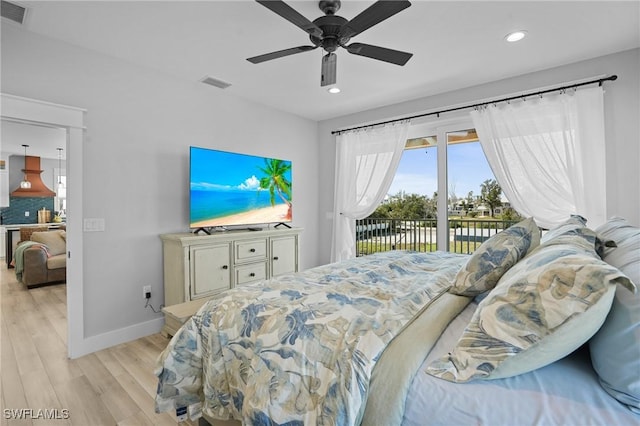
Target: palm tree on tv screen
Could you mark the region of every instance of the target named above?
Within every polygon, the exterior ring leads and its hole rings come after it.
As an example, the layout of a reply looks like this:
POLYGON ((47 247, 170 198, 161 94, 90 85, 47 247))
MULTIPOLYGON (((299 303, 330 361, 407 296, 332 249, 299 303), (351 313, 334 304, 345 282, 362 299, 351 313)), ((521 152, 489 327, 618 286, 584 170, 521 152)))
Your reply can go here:
POLYGON ((266 175, 260 178, 260 189, 268 189, 270 196, 270 202, 273 207, 275 204, 275 198, 276 194, 287 204, 288 210, 285 219, 290 220, 291 218, 291 182, 285 178, 285 173, 291 170, 291 163, 276 159, 265 159, 265 166, 258 168, 266 175))

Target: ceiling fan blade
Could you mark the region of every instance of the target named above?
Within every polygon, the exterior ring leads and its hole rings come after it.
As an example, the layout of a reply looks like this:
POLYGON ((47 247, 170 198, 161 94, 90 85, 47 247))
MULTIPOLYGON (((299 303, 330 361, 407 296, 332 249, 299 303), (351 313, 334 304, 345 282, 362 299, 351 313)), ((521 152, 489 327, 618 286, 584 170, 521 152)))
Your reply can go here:
POLYGON ((406 0, 380 0, 375 3, 348 22, 341 27, 340 32, 340 37, 352 37, 387 19, 392 16, 403 10, 412 4, 406 0))
POLYGON ((253 57, 246 59, 250 62, 255 64, 271 60, 295 54, 300 53, 306 52, 317 48, 317 46, 299 46, 297 47, 291 48, 273 52, 253 57))
POLYGON ((360 43, 353 43, 345 47, 348 52, 356 55, 363 56, 403 66, 414 54, 396 50, 360 43))
POLYGON ((321 29, 287 4, 280 0, 255 0, 260 4, 302 29, 309 34, 317 37, 321 37, 323 33, 321 29))

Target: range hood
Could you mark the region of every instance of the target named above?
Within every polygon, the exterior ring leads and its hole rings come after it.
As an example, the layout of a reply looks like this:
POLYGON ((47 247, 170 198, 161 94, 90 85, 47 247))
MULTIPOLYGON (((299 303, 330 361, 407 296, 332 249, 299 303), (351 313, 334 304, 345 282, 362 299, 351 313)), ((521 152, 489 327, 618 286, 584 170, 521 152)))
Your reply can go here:
POLYGON ((48 188, 46 186, 42 181, 40 174, 44 171, 40 169, 40 157, 30 156, 25 156, 25 169, 21 169, 27 179, 31 184, 31 188, 23 188, 19 187, 9 195, 13 197, 37 197, 48 198, 55 197, 56 193, 48 188))

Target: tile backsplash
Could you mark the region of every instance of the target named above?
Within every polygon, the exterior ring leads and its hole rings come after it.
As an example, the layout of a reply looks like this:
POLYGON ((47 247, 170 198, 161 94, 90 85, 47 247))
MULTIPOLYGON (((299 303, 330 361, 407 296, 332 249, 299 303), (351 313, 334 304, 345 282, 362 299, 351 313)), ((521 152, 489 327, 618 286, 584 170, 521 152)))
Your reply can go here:
POLYGON ((33 224, 38 223, 38 210, 42 210, 42 208, 52 211, 52 216, 53 218, 54 198, 28 197, 10 197, 10 202, 9 207, 0 208, 0 213, 3 225, 18 224, 33 224), (29 212, 29 216, 25 216, 25 212, 29 212))

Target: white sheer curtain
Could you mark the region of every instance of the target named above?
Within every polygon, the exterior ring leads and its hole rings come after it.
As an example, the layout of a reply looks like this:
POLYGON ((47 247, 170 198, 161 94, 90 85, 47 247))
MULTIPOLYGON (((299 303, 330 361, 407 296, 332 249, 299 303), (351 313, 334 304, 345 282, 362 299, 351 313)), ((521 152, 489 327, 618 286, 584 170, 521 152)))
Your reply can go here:
POLYGON ((355 257, 355 220, 366 217, 372 213, 384 198, 392 182, 405 146, 410 122, 406 120, 384 126, 344 133, 338 136, 336 142, 336 158, 333 232, 331 258, 333 262, 355 257))
POLYGON ((606 221, 606 185, 603 92, 601 86, 558 95, 547 95, 516 102, 493 105, 471 113, 484 152, 497 180, 513 207, 521 214, 534 217, 539 226, 550 228, 567 219, 570 214, 578 214, 587 218, 590 227, 595 227, 606 221))

